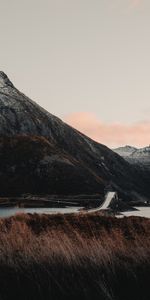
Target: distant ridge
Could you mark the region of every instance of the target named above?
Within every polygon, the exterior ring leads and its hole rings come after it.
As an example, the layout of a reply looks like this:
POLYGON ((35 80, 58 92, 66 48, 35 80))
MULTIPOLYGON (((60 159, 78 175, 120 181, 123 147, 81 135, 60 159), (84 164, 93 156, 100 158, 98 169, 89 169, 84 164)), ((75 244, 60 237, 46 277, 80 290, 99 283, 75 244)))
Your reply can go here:
POLYGON ((119 147, 115 149, 114 148, 114 152, 115 152, 120 155, 124 157, 130 156, 134 151, 139 150, 137 148, 127 145, 125 146, 119 147))
POLYGON ((139 149, 131 146, 127 146, 121 147, 114 149, 114 152, 125 158, 127 160, 132 163, 139 163, 150 167, 150 145, 139 149))

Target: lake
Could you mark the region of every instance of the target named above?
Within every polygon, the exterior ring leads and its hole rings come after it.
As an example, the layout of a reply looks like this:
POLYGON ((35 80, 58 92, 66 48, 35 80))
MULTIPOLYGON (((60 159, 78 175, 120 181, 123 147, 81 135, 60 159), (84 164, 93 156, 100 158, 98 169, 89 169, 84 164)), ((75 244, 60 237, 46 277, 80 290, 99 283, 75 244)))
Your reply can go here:
POLYGON ((128 216, 126 217, 131 216, 138 216, 143 217, 150 218, 150 207, 134 207, 139 210, 135 211, 130 211, 122 213, 123 216, 128 216))
POLYGON ((57 208, 29 208, 11 207, 3 207, 5 208, 0 208, 0 217, 5 217, 14 216, 15 214, 22 213, 29 213, 34 214, 32 213, 43 214, 49 214, 64 213, 62 214, 78 212, 81 208, 82 207, 75 207, 57 208))
MULTIPOLYGON (((14 216, 15 214, 22 213, 29 213, 34 214, 32 213, 43 214, 55 214, 59 213, 63 214, 70 213, 77 213, 83 208, 79 207, 75 207, 57 208, 28 208, 10 207, 3 207, 5 208, 0 208, 0 217, 5 217, 14 216)), ((123 212, 122 214, 117 216, 117 217, 130 216, 138 216, 143 217, 150 218, 150 207, 135 207, 139 210, 135 211, 123 212)))

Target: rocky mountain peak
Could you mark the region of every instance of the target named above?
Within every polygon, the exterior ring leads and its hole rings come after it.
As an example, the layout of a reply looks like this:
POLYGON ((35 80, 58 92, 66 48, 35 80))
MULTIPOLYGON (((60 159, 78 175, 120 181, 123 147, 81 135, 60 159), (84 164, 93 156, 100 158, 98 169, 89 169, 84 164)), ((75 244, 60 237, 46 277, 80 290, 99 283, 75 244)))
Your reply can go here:
POLYGON ((13 87, 14 87, 14 86, 10 80, 9 79, 7 75, 2 71, 0 71, 0 88, 3 88, 8 86, 13 87))

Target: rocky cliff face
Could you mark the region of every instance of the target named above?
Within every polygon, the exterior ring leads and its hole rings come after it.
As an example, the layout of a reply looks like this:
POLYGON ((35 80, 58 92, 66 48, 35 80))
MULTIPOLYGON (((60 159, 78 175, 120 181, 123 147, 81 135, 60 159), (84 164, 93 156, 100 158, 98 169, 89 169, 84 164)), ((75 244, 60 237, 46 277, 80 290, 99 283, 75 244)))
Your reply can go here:
POLYGON ((150 193, 150 189, 146 173, 138 168, 131 165, 118 155, 103 145, 97 143, 81 133, 66 124, 56 117, 46 111, 15 88, 6 75, 0 71, 0 163, 0 188, 2 194, 39 193, 75 194, 82 193, 103 193, 106 186, 110 184, 114 189, 119 191, 123 198, 128 200, 143 197, 149 197, 150 193))
POLYGON ((3 72, 0 72, 0 135, 8 135, 13 136, 17 134, 25 134, 32 135, 45 136, 53 138, 54 131, 57 132, 62 129, 62 121, 57 118, 49 113, 39 106, 33 101, 28 98, 23 94, 17 90, 8 78, 3 72))

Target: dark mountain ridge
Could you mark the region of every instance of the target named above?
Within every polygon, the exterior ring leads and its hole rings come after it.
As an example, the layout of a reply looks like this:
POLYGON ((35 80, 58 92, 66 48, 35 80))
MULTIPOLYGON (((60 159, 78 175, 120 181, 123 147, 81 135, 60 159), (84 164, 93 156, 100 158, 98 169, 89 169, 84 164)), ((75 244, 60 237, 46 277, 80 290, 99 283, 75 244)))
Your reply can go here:
POLYGON ((147 172, 142 170, 136 166, 132 166, 121 157, 105 146, 95 142, 86 136, 66 124, 58 118, 49 113, 19 91, 14 86, 4 73, 0 71, 0 171, 0 178, 1 194, 10 194, 35 193, 76 194, 83 193, 87 194, 94 193, 104 193, 104 189, 109 185, 120 193, 123 198, 129 200, 145 198, 149 199, 150 191, 147 172))

